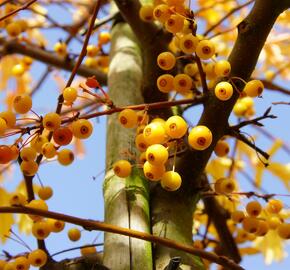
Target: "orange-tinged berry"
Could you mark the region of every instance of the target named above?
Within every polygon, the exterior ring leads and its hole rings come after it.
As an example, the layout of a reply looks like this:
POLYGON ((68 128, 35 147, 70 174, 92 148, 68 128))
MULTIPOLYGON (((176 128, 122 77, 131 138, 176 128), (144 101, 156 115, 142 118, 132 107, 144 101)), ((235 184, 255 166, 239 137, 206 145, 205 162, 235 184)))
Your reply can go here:
POLYGON ((23 256, 20 256, 15 259, 14 264, 15 270, 28 270, 30 268, 30 264, 28 259, 27 258, 23 256))
POLYGON ((140 19, 146 22, 150 22, 153 21, 153 12, 154 8, 153 5, 149 4, 144 4, 146 5, 142 5, 139 11, 139 15, 140 19))
POLYGON ((264 220, 259 220, 259 225, 258 230, 255 234, 258 236, 264 236, 268 233, 269 229, 269 227, 268 223, 264 220))
POLYGON ((23 161, 34 161, 37 155, 37 154, 36 150, 32 147, 26 147, 22 148, 20 152, 20 156, 23 161))
POLYGON ((61 232, 64 228, 65 226, 65 222, 62 222, 64 221, 49 218, 49 219, 46 220, 47 223, 49 227, 49 230, 52 232, 57 233, 61 232))
POLYGON ((182 117, 178 116, 172 116, 167 119, 165 124, 165 128, 167 135, 171 137, 171 138, 178 139, 182 137, 186 134, 187 130, 188 127, 186 122, 182 117))
POLYGON ((266 208, 269 213, 277 214, 282 210, 283 206, 283 202, 280 200, 274 199, 270 199, 268 203, 266 208))
POLYGON ((93 131, 93 126, 89 120, 85 119, 78 119, 78 120, 73 122, 71 126, 73 134, 76 138, 82 139, 86 139, 90 137, 93 131))
POLYGON ((214 149, 215 154, 219 157, 223 157, 225 156, 229 153, 230 149, 229 145, 226 141, 222 140, 219 140, 216 145, 214 149))
MULTIPOLYGON (((10 148, 12 152, 12 158, 10 159, 14 160, 18 159, 19 155, 19 148, 15 145, 14 144, 10 146, 10 148)), ((1 165, 1 161, 0 163, 1 165)))
POLYGON ((67 44, 63 42, 57 42, 54 46, 54 51, 60 56, 66 56, 67 54, 67 44))
POLYGON ((198 72, 198 68, 196 63, 188 63, 190 64, 186 64, 184 68, 184 73, 192 77, 196 75, 198 72))
POLYGON ((9 163, 12 159, 13 155, 12 151, 10 147, 6 145, 0 145, 0 164, 5 164, 9 163))
POLYGON ((219 82, 215 87, 215 94, 218 99, 224 101, 228 100, 232 97, 233 93, 233 88, 231 84, 227 82, 219 82))
POLYGON ((248 82, 247 82, 243 90, 244 93, 246 93, 246 95, 250 97, 254 97, 261 96, 262 93, 264 89, 264 87, 263 83, 259 80, 252 80, 248 82))
POLYGON ((136 111, 135 111, 131 109, 125 109, 121 111, 118 116, 119 123, 124 127, 127 128, 133 128, 137 126, 138 121, 138 117, 136 111))
POLYGON ((28 258, 29 262, 32 266, 40 267, 45 265, 47 261, 48 258, 47 255, 44 251, 40 249, 36 249, 28 254, 28 258))
POLYGON ((236 101, 238 102, 234 105, 233 110, 234 114, 238 117, 240 117, 244 116, 247 110, 247 106, 242 103, 241 101, 236 101))
POLYGON ((196 48, 196 53, 198 57, 204 60, 210 59, 215 53, 215 47, 212 41, 208 40, 201 40, 198 44, 196 48))
POLYGON ((232 212, 231 215, 231 219, 236 223, 241 223, 245 217, 245 213, 244 212, 239 210, 236 210, 232 212))
POLYGON ((41 187, 40 187, 38 191, 38 195, 41 200, 46 200, 50 199, 53 195, 53 191, 51 187, 47 186, 43 186, 41 187))
POLYGON ((182 73, 176 75, 173 80, 174 90, 180 93, 185 93, 191 90, 193 83, 192 79, 189 75, 182 73))
POLYGON ((61 124, 61 118, 59 114, 52 112, 47 114, 43 117, 43 124, 44 128, 45 128, 50 131, 53 131, 59 128, 61 124))
POLYGON ((6 31, 9 36, 13 37, 17 37, 21 32, 21 28, 20 24, 17 21, 9 23, 6 27, 6 31))
POLYGON ((87 56, 89 57, 93 57, 97 56, 97 55, 100 51, 100 47, 98 47, 95 45, 89 44, 87 47, 87 56))
POLYGON ((32 106, 32 100, 30 96, 25 94, 23 95, 19 95, 14 98, 13 103, 13 107, 16 113, 23 114, 29 112, 32 106))
POLYGON ((184 35, 180 38, 179 42, 179 46, 182 51, 187 54, 190 54, 194 53, 199 42, 199 39, 195 36, 190 33, 185 35, 184 35))
POLYGON ((96 58, 91 57, 87 57, 85 61, 85 65, 90 68, 98 68, 98 62, 96 58))
POLYGON ((34 161, 22 161, 20 166, 22 173, 26 176, 33 176, 37 173, 38 169, 38 164, 34 161))
POLYGON ((81 237, 81 232, 78 228, 72 227, 74 228, 70 228, 68 232, 68 238, 72 241, 74 242, 79 240, 81 237))
POLYGON ((83 247, 79 250, 81 251, 81 255, 84 256, 92 254, 96 254, 97 250, 96 251, 96 247, 92 246, 86 246, 88 247, 83 247))
POLYGON ((30 144, 32 148, 33 147, 38 153, 41 153, 42 149, 42 147, 46 142, 47 144, 48 140, 46 136, 42 135, 39 135, 37 136, 32 140, 30 144))
POLYGON ((64 149, 60 150, 57 154, 57 159, 60 164, 64 166, 67 166, 71 164, 74 160, 74 155, 72 151, 68 149, 64 149))
POLYGON ((5 120, 8 127, 13 128, 15 126, 16 122, 16 117, 15 113, 14 113, 11 111, 3 111, 5 112, 0 112, 0 118, 4 119, 5 120))
POLYGON ((69 103, 73 103, 77 98, 78 92, 76 91, 78 90, 73 87, 66 87, 63 91, 63 97, 65 101, 69 103))
POLYGON ((149 163, 153 165, 158 166, 165 164, 168 159, 168 155, 169 156, 167 149, 162 145, 160 144, 154 144, 150 146, 149 146, 146 151, 146 158, 149 163))
POLYGON ((256 233, 258 231, 259 225, 259 220, 257 218, 253 217, 245 217, 243 221, 242 220, 242 225, 245 231, 249 232, 250 233, 256 233))
POLYGON ((110 32, 106 31, 103 31, 99 33, 98 36, 98 43, 101 45, 109 43, 111 39, 111 35, 110 32))
POLYGON ((129 176, 130 175, 132 170, 132 166, 130 162, 126 160, 119 160, 113 164, 113 170, 115 174, 116 175, 121 178, 125 178, 129 176))
POLYGON ((214 66, 214 70, 215 74, 219 77, 225 77, 229 75, 231 71, 231 67, 230 63, 226 60, 221 60, 217 62, 216 62, 214 66))
POLYGON ((164 173, 161 179, 161 183, 160 181, 162 188, 163 188, 168 191, 175 191, 180 188, 182 181, 181 177, 177 172, 173 171, 168 171, 164 173))
POLYGON ((163 143, 166 135, 164 125, 160 123, 156 122, 152 122, 145 127, 143 133, 145 140, 146 141, 148 145, 163 143))
POLYGON ((98 88, 100 85, 98 81, 96 80, 94 76, 92 77, 88 77, 86 80, 86 85, 91 88, 98 88))
POLYGON ((262 208, 261 204, 257 201, 253 201, 249 202, 246 206, 246 210, 249 216, 258 217, 262 210, 262 208))
POLYGON ((55 143, 62 146, 67 145, 71 142, 73 137, 73 133, 70 128, 66 127, 61 127, 57 129, 53 132, 53 139, 55 143))
POLYGON ((143 166, 143 170, 145 177, 152 181, 159 181, 162 177, 165 172, 165 166, 163 165, 156 166, 151 164, 147 161, 146 161, 143 166))
POLYGON ((142 152, 146 151, 146 150, 148 146, 143 134, 143 132, 139 134, 138 134, 135 139, 135 144, 137 148, 140 152, 142 152))
POLYGON ((28 67, 33 63, 33 58, 32 58, 28 56, 24 56, 21 61, 22 61, 23 64, 28 67))
POLYGON ((212 134, 209 128, 205 126, 201 125, 194 127, 190 132, 188 138, 188 142, 191 147, 196 150, 204 150, 208 148, 211 144, 212 142, 212 134))
POLYGON ((174 77, 170 74, 164 74, 160 76, 159 76, 157 80, 157 86, 160 91, 164 93, 169 93, 174 88, 173 81, 174 77))
POLYGON ((46 221, 42 220, 41 220, 33 223, 32 228, 32 233, 38 240, 42 240, 48 237, 50 233, 50 229, 49 226, 46 221))
POLYGON ((25 195, 19 192, 15 192, 11 194, 9 199, 9 203, 11 206, 15 206, 15 205, 19 206, 23 206, 27 203, 27 199, 25 195))
POLYGON ((174 55, 170 52, 163 52, 159 54, 157 58, 157 63, 160 68, 164 70, 170 70, 174 67, 176 63, 176 59, 174 55))
POLYGON ((282 223, 278 225, 277 230, 278 235, 283 239, 290 239, 290 223, 282 223))
POLYGON ((171 12, 169 6, 165 4, 160 4, 155 7, 153 11, 153 15, 154 19, 158 20, 159 22, 164 23, 168 20, 171 15, 171 12))
POLYGON ((182 31, 184 26, 184 18, 181 16, 177 14, 172 14, 165 23, 165 27, 167 31, 172 33, 175 34, 182 31))
POLYGON ((220 186, 220 192, 223 193, 228 194, 232 193, 235 189, 236 188, 235 181, 233 179, 229 178, 225 178, 221 181, 220 186))
POLYGON ((51 158, 55 157, 56 153, 56 149, 53 143, 49 142, 46 143, 42 145, 42 149, 41 153, 47 158, 51 158))

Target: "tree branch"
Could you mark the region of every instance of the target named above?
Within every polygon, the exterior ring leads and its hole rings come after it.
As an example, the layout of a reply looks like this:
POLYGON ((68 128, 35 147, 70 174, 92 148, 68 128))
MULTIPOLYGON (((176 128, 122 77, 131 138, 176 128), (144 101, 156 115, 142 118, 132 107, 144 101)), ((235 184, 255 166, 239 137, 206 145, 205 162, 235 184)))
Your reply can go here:
POLYGON ((272 119, 276 119, 277 117, 277 116, 270 114, 271 107, 269 107, 262 116, 252 119, 241 122, 238 124, 234 126, 230 126, 229 129, 236 131, 238 131, 243 127, 247 126, 248 125, 255 125, 260 127, 264 126, 260 121, 268 118, 272 119))
POLYGON ((38 209, 26 207, 22 207, 0 207, 0 213, 17 213, 39 215, 43 217, 55 219, 81 226, 88 230, 96 230, 119 234, 140 239, 142 240, 160 244, 165 246, 183 251, 203 258, 215 263, 221 265, 227 269, 232 270, 243 270, 243 268, 235 263, 231 260, 223 256, 218 256, 213 253, 209 252, 199 249, 194 248, 191 246, 182 244, 175 241, 160 237, 147 233, 120 227, 98 221, 84 219, 72 216, 50 211, 46 211, 38 209))
POLYGON ((0 22, 6 19, 11 16, 12 16, 22 10, 24 10, 28 8, 30 6, 38 0, 30 0, 30 1, 24 4, 20 7, 14 10, 0 18, 0 22))
MULTIPOLYGON (((74 61, 59 57, 51 53, 32 45, 26 44, 21 44, 15 40, 6 41, 6 38, 0 38, 0 44, 2 47, 0 53, 2 57, 10 54, 20 54, 24 55, 29 56, 39 61, 52 66, 68 71, 72 71, 75 65, 74 61)), ((87 77, 95 76, 99 83, 103 85, 107 83, 107 75, 98 70, 89 68, 85 66, 80 66, 77 71, 77 74, 82 76, 87 77)))
MULTIPOLYGON (((230 130, 228 134, 229 135, 234 137, 239 140, 243 142, 253 149, 258 153, 262 155, 264 158, 268 160, 270 156, 268 156, 270 155, 258 147, 256 146, 254 142, 252 142, 248 139, 242 134, 238 131, 234 130, 230 130)), ((268 164, 266 163, 263 165, 267 166, 268 164)))

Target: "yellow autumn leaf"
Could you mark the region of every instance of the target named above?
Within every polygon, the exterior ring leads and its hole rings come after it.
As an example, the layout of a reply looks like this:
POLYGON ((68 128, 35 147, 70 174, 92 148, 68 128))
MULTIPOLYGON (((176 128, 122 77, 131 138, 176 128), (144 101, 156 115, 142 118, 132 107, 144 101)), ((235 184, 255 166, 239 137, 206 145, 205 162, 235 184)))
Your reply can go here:
POLYGON ((284 250, 284 244, 283 240, 279 237, 276 231, 271 230, 263 237, 259 237, 254 241, 253 246, 253 247, 257 249, 264 255, 265 261, 266 264, 270 264, 274 261, 281 261, 286 256, 286 252, 284 250))
POLYGON ((7 56, 2 58, 1 57, 0 68, 0 90, 4 90, 7 86, 8 80, 9 80, 11 76, 11 72, 12 68, 17 62, 16 58, 15 57, 7 56))
POLYGON ((277 163, 271 162, 269 166, 267 168, 270 172, 281 179, 288 190, 289 190, 290 186, 290 163, 286 164, 277 163))
MULTIPOLYGON (((13 214, 2 214, 1 212, 0 217, 0 241, 3 243, 5 243, 7 239, 8 238, 4 236, 10 234, 10 231, 11 227, 14 223, 13 214)), ((8 205, 9 198, 9 194, 7 193, 5 189, 1 188, 0 189, 0 206, 8 205)))
POLYGON ((32 229, 33 222, 31 218, 27 217, 29 216, 25 214, 18 214, 16 218, 16 223, 18 224, 18 228, 21 233, 25 233, 27 235, 31 233, 32 229))

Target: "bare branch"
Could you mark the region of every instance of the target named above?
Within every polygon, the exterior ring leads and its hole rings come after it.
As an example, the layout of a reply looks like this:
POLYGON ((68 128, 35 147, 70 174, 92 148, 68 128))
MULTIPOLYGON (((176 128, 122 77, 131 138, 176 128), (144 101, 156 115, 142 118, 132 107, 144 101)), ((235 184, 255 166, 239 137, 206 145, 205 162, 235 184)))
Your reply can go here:
POLYGON ((96 230, 119 234, 140 239, 142 240, 160 244, 165 246, 183 251, 200 257, 223 266, 227 269, 234 270, 242 270, 245 269, 226 257, 217 255, 211 252, 209 252, 199 249, 194 248, 191 246, 187 245, 168 239, 160 237, 147 233, 129 229, 104 223, 103 222, 85 219, 80 218, 55 212, 42 210, 33 208, 25 207, 17 206, 19 207, 0 207, 0 213, 18 213, 39 215, 44 217, 51 218, 59 220, 81 226, 87 230, 96 230))
MULTIPOLYGON (((68 71, 72 71, 75 65, 73 61, 63 58, 59 57, 48 52, 38 47, 26 44, 24 45, 19 43, 15 40, 8 41, 4 38, 0 38, 0 45, 4 47, 1 50, 1 55, 3 56, 16 53, 25 55, 33 58, 46 64, 68 71)), ((77 75, 78 74, 82 76, 87 77, 95 76, 99 83, 103 85, 107 83, 107 75, 95 69, 92 69, 84 66, 80 66, 77 71, 77 75)))
POLYGON ((14 10, 0 18, 0 22, 6 19, 11 16, 12 16, 22 10, 24 10, 28 8, 30 6, 38 0, 31 0, 29 1, 28 2, 24 4, 20 7, 14 10))

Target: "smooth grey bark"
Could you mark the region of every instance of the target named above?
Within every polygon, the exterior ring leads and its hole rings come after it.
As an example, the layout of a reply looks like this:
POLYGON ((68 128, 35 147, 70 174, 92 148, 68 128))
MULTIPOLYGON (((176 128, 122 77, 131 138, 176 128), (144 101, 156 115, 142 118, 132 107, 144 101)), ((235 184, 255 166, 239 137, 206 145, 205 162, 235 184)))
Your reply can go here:
MULTIPOLYGON (((122 179, 114 175, 111 169, 113 163, 120 159, 128 159, 122 153, 129 151, 134 155, 136 151, 132 145, 135 135, 135 130, 123 128, 118 122, 118 115, 115 114, 108 117, 107 128, 107 171, 104 183, 105 215, 105 222, 127 228, 135 229, 146 232, 150 232, 150 228, 148 184, 143 178, 138 169, 133 169, 131 176, 126 179, 122 179)), ((143 99, 141 95, 142 71, 142 64, 141 53, 133 33, 128 25, 124 23, 118 23, 113 28, 112 32, 111 55, 110 53, 111 60, 108 78, 109 96, 114 101, 117 106, 142 103, 143 99)), ((151 243, 115 234, 106 233, 104 245, 104 264, 113 270, 132 269, 152 269, 152 260, 151 243)), ((131 161, 136 164, 136 159, 131 161)))

